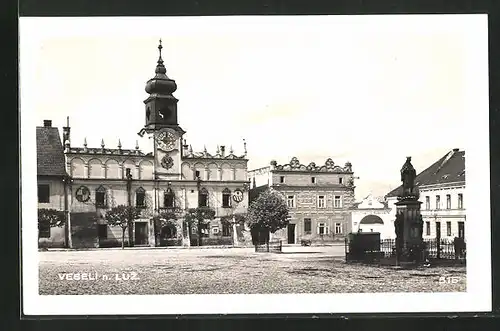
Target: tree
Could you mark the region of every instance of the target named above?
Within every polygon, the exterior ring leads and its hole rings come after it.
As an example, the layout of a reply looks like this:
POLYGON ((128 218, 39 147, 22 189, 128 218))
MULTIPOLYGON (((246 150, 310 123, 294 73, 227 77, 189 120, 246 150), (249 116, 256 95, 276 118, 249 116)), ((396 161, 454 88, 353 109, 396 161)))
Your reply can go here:
POLYGON ((54 209, 50 209, 42 208, 38 210, 38 227, 39 229, 43 227, 48 227, 49 229, 53 227, 60 227, 64 225, 65 223, 65 215, 63 211, 59 211, 54 209))
POLYGON ((278 230, 286 227, 289 223, 288 214, 288 208, 285 200, 281 193, 270 189, 268 189, 260 194, 250 205, 248 209, 248 213, 246 219, 247 224, 254 234, 259 233, 266 232, 267 234, 265 239, 267 244, 269 240, 269 233, 274 233, 278 230))
POLYGON ((184 221, 187 225, 189 233, 191 233, 191 228, 193 223, 196 222, 197 226, 198 237, 197 242, 198 240, 198 246, 201 246, 201 242, 202 228, 207 224, 207 220, 213 220, 215 217, 215 211, 208 207, 199 207, 197 208, 192 208, 188 209, 184 217, 184 221))
MULTIPOLYGON (((120 226, 122 229, 122 250, 124 247, 124 240, 125 232, 127 228, 133 226, 133 221, 139 218, 140 214, 140 209, 132 206, 119 205, 112 208, 106 212, 105 218, 110 226, 120 226)), ((129 246, 130 244, 130 237, 129 239, 129 246)))

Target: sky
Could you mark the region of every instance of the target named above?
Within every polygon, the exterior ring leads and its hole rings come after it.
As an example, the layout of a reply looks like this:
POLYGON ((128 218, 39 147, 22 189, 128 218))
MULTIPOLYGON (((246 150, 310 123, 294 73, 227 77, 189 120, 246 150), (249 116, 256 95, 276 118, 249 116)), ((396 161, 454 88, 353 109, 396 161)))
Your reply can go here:
POLYGON ((21 111, 36 125, 43 125, 43 120, 50 119, 54 126, 63 127, 69 115, 72 147, 82 146, 85 137, 89 147, 99 147, 102 138, 108 148, 116 148, 119 138, 124 148, 134 148, 137 139, 142 150, 151 151, 150 141, 137 135, 144 124, 145 83, 153 77, 158 55, 158 39, 163 41, 162 53, 168 76, 176 81, 178 88, 174 95, 178 100, 178 120, 194 150, 214 152, 217 145, 233 146, 236 154, 243 154, 243 138, 247 142, 249 170, 269 165, 272 159, 283 165, 295 156, 303 163, 323 164, 329 158, 341 165, 351 161, 356 178, 356 196, 358 200, 370 193, 381 197, 400 184, 399 170, 409 155, 418 173, 454 148, 466 149, 466 112, 471 110, 466 98, 474 83, 467 79, 467 73, 473 71, 478 58, 472 58, 474 36, 467 25, 467 15, 395 15, 389 16, 189 17, 151 18, 22 18, 20 25, 20 75, 21 111))

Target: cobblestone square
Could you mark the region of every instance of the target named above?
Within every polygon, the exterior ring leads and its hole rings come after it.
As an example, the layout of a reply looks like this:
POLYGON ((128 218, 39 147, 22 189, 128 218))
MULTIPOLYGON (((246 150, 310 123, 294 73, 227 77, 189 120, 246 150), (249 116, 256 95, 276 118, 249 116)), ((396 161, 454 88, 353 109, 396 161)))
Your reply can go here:
POLYGON ((466 267, 433 267, 408 270, 385 267, 346 264, 344 257, 344 245, 324 247, 284 247, 282 254, 264 253, 255 253, 253 248, 206 249, 119 249, 80 251, 57 251, 39 252, 39 294, 44 295, 109 295, 138 294, 148 295, 171 294, 264 294, 297 293, 354 293, 387 292, 453 292, 466 290, 466 267))

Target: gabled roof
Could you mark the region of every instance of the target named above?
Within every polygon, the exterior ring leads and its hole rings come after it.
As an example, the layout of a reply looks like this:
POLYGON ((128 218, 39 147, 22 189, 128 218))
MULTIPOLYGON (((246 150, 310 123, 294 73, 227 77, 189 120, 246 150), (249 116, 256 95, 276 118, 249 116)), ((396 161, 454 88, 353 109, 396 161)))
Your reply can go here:
MULTIPOLYGON (((459 151, 458 149, 454 149, 442 157, 426 169, 417 175, 415 181, 416 186, 419 187, 427 185, 433 185, 460 182, 465 182, 465 151, 459 151)), ((386 197, 395 197, 402 193, 402 187, 401 185, 387 194, 386 197)))
POLYGON ((59 133, 58 128, 54 127, 36 127, 37 155, 37 176, 65 176, 65 158, 62 144, 59 133))

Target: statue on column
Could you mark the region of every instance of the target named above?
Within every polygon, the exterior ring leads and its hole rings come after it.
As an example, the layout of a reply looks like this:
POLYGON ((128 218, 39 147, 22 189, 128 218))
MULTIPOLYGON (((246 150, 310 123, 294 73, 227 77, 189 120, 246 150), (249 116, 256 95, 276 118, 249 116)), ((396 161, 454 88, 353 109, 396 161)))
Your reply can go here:
POLYGON ((403 197, 405 197, 414 193, 415 180, 416 176, 416 171, 411 163, 411 157, 407 157, 407 159, 401 170, 401 180, 403 183, 403 197))

